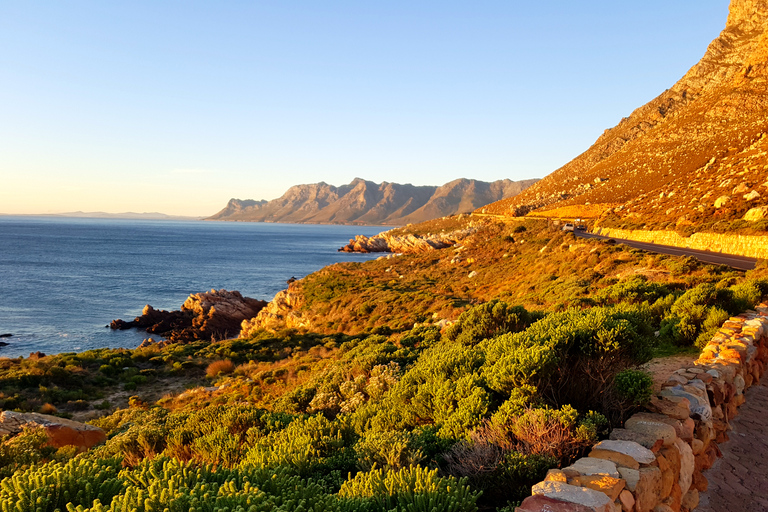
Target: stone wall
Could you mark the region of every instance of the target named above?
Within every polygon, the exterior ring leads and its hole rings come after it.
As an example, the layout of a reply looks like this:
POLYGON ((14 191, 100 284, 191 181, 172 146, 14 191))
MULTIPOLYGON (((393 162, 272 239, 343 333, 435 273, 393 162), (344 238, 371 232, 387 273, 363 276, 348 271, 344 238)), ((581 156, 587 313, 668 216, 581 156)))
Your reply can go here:
POLYGON ((686 238, 673 231, 660 231, 626 230, 607 228, 597 228, 595 233, 614 238, 631 240, 697 250, 702 250, 763 259, 768 258, 768 236, 758 236, 725 234, 707 233, 695 233, 691 236, 686 238))
POLYGON ((768 304, 763 303, 753 311, 748 311, 727 321, 704 349, 692 367, 678 370, 663 384, 661 392, 652 399, 647 411, 636 414, 626 421, 624 428, 612 430, 609 439, 595 445, 589 455, 562 469, 550 470, 545 480, 533 486, 532 495, 523 502, 517 512, 687 512, 695 509, 699 501, 699 492, 707 489, 707 480, 702 472, 710 468, 720 454, 718 444, 728 440, 729 420, 737 415, 739 406, 745 402, 744 390, 758 382, 768 363, 768 304))

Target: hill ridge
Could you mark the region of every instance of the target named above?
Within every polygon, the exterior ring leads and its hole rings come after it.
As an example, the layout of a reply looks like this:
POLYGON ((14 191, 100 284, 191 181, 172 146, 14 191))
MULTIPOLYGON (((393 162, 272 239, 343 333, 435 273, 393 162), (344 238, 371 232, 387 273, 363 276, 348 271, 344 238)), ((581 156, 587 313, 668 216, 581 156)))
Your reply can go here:
POLYGON ((605 131, 590 148, 519 195, 488 206, 488 212, 511 215, 539 214, 565 207, 572 207, 570 211, 602 216, 601 222, 617 226, 631 222, 658 228, 670 223, 706 227, 714 220, 732 222, 742 218, 750 209, 767 205, 768 190, 757 188, 768 180, 768 141, 764 136, 768 129, 768 0, 732 0, 726 28, 710 44, 701 60, 670 88, 620 121, 615 127, 605 131), (721 204, 716 206, 717 199, 724 196, 721 204))
POLYGON ((439 186, 421 186, 383 182, 379 184, 356 177, 351 183, 337 187, 324 182, 292 186, 281 197, 270 201, 262 201, 231 199, 225 208, 205 220, 338 224, 397 225, 421 222, 448 215, 470 212, 487 204, 516 195, 537 181, 536 179, 513 181, 507 179, 490 182, 460 178, 439 186))

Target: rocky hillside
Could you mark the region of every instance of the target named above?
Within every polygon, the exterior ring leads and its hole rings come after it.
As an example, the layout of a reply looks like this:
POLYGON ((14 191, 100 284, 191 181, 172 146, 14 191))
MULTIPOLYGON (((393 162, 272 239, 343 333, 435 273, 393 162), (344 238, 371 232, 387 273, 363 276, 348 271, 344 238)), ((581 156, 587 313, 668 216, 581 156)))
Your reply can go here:
POLYGON ((565 216, 603 216, 600 223, 617 225, 622 224, 655 228, 687 226, 693 230, 715 228, 715 223, 732 223, 743 218, 750 209, 755 209, 748 218, 759 219, 768 209, 768 191, 766 184, 768 173, 768 62, 768 0, 732 0, 726 28, 709 46, 703 58, 674 85, 651 102, 637 109, 613 128, 608 130, 584 153, 519 195, 489 206, 487 212, 517 215, 547 213, 565 216))
POLYGON ((323 183, 293 186, 282 197, 271 201, 259 201, 232 199, 226 207, 207 220, 302 223, 389 225, 398 225, 420 222, 452 214, 470 212, 487 204, 517 195, 538 180, 500 180, 491 183, 466 179, 458 179, 439 187, 404 185, 385 182, 378 184, 356 178, 351 184, 337 187, 323 183))

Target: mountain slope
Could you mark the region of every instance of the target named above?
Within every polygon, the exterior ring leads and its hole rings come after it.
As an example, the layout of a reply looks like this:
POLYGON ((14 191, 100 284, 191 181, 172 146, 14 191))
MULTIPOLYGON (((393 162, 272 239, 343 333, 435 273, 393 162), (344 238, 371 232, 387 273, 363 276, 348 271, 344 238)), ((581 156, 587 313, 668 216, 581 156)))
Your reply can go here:
POLYGON ((603 214, 602 223, 639 223, 651 227, 665 227, 671 223, 695 226, 710 226, 714 220, 729 221, 740 219, 749 209, 768 205, 768 191, 762 186, 768 177, 768 78, 768 0, 732 0, 726 28, 709 46, 702 60, 671 88, 621 121, 617 126, 605 132, 588 150, 519 195, 486 207, 489 212, 517 215, 546 213, 556 209, 575 215, 603 214))
POLYGON ((347 185, 336 187, 323 183, 293 186, 280 198, 270 201, 260 201, 232 199, 225 208, 207 220, 249 221, 264 222, 394 225, 420 222, 443 216, 472 211, 490 203, 518 194, 538 180, 513 181, 501 180, 490 183, 465 179, 458 179, 439 187, 406 185, 385 182, 378 184, 357 178, 347 185))

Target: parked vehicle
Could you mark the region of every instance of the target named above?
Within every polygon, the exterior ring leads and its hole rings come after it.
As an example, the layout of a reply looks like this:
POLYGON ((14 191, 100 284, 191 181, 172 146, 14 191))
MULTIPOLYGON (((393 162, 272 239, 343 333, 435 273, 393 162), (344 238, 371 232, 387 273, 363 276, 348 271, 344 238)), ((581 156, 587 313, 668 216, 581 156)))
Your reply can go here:
POLYGON ((566 223, 562 228, 563 231, 568 231, 573 232, 574 230, 575 229, 573 224, 571 223, 566 223))

